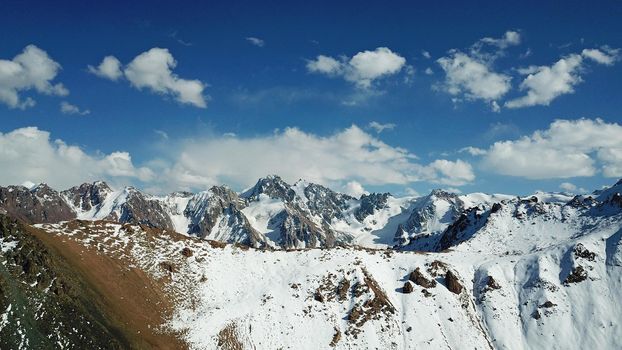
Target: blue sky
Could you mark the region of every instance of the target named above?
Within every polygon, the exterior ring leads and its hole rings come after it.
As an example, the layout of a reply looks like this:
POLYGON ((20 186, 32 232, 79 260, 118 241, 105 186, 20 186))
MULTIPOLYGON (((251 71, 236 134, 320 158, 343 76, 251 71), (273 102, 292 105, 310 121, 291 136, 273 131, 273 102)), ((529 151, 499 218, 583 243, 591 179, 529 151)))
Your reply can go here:
POLYGON ((622 178, 621 114, 622 66, 620 58, 622 2, 550 2, 499 2, 416 4, 412 2, 376 3, 346 2, 231 2, 192 3, 143 2, 97 4, 8 1, 0 4, 0 58, 7 65, 32 44, 59 66, 51 79, 29 76, 30 83, 0 70, 0 87, 16 93, 22 106, 0 101, 1 138, 0 165, 16 169, 0 177, 1 184, 45 181, 62 188, 71 182, 103 178, 119 185, 133 184, 155 192, 183 189, 198 190, 223 181, 238 189, 252 184, 251 178, 263 173, 284 173, 288 181, 302 176, 340 190, 360 191, 359 183, 368 191, 423 192, 439 187, 471 191, 529 193, 538 190, 568 190, 595 189, 622 178), (176 66, 170 67, 169 82, 151 83, 146 61, 136 62, 138 55, 151 52, 150 59, 174 58, 176 66), (107 55, 118 59, 120 76, 114 80, 89 72, 88 65, 96 69, 107 55), (186 82, 203 90, 181 98, 179 84, 186 82), (72 159, 56 140, 82 154, 72 159), (314 66, 321 54, 334 66, 314 66), (510 103, 532 92, 532 102, 510 103), (369 125, 373 122, 391 127, 379 132, 369 125), (36 88, 36 78, 51 85, 36 88), (543 131, 544 141, 532 133, 543 131), (93 167, 86 172, 78 163, 93 167), (60 82, 67 92, 54 88, 60 82), (524 84, 530 74, 537 77, 524 84), (244 156, 245 148, 255 150, 244 156))

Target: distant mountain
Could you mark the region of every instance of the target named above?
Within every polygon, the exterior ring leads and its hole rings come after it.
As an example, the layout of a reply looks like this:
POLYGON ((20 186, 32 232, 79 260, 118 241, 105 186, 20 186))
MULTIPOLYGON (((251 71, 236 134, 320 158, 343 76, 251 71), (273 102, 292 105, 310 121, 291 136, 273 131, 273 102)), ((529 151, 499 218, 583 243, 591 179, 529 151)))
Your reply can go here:
MULTIPOLYGON (((455 244, 464 234, 456 231, 460 225, 474 226, 478 216, 488 217, 487 211, 495 205, 529 202, 510 195, 490 195, 479 193, 459 195, 436 189, 426 196, 397 198, 388 193, 366 194, 357 199, 317 184, 299 181, 292 186, 274 174, 261 179, 246 192, 238 194, 224 186, 216 186, 199 193, 178 192, 161 197, 145 194, 132 187, 114 190, 104 182, 87 183, 59 192, 42 183, 31 189, 20 186, 0 187, 0 207, 8 213, 29 223, 52 223, 74 219, 89 220, 104 220, 122 223, 130 223, 174 231, 196 237, 265 248, 287 249, 342 246, 387 247, 406 250, 439 251, 455 244)), ((536 197, 540 197, 555 208, 572 199, 562 194, 539 193, 536 197)), ((618 185, 598 193, 602 202, 608 193, 617 189, 618 185)))

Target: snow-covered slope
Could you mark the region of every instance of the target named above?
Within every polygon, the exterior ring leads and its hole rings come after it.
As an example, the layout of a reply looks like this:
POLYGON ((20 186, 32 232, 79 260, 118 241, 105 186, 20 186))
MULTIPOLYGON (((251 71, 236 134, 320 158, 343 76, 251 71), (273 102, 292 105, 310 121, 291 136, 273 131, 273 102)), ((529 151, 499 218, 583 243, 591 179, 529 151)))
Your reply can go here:
MULTIPOLYGON (((457 196, 437 190, 426 197, 398 199, 383 193, 356 199, 301 182, 291 187, 272 177, 241 196, 222 186, 195 195, 183 194, 171 201, 146 196, 145 201, 157 201, 167 211, 184 209, 190 236, 141 224, 123 224, 113 221, 67 221, 37 225, 55 245, 66 245, 84 256, 101 255, 123 261, 130 270, 164 289, 171 304, 161 331, 172 331, 193 349, 279 349, 361 348, 402 349, 622 349, 622 255, 622 182, 593 194, 573 197, 557 194, 538 194, 526 197, 475 195, 457 196), (393 224, 403 230, 413 217, 419 218, 407 245, 392 247, 388 244, 393 224), (331 235, 352 245, 339 244, 331 249, 312 249, 331 235), (287 250, 255 249, 250 246, 305 247, 287 250), (363 248, 355 243, 380 246, 388 249, 363 248), (428 247, 427 252, 415 251, 414 247, 428 247), (421 244, 422 239, 434 244, 427 246, 421 244), (217 240, 243 244, 225 244, 217 240)), ((9 231, 1 233, 2 268, 29 269, 29 263, 14 257, 30 256, 17 237, 9 231)), ((125 201, 127 208, 141 218, 159 218, 146 203, 125 201)), ((0 311, 3 323, 20 333, 19 315, 7 308, 0 311)), ((104 208, 115 196, 112 190, 96 207, 104 208)))
MULTIPOLYGON (((597 203, 581 209, 570 206, 517 198, 505 202, 492 213, 484 213, 485 205, 467 215, 479 216, 485 223, 472 234, 456 237, 451 250, 443 253, 423 253, 355 248, 313 249, 290 251, 258 250, 190 238, 182 239, 160 231, 145 231, 138 226, 94 223, 86 230, 65 223, 39 225, 47 232, 74 240, 100 254, 122 254, 150 276, 165 283, 175 303, 175 309, 166 324, 169 329, 179 332, 193 349, 239 348, 244 349, 317 349, 321 348, 444 349, 617 349, 622 346, 621 299, 622 275, 622 207, 610 202, 597 203)), ((266 212, 247 210, 259 222, 266 212)), ((280 206, 271 200, 271 207, 278 211, 280 206)))

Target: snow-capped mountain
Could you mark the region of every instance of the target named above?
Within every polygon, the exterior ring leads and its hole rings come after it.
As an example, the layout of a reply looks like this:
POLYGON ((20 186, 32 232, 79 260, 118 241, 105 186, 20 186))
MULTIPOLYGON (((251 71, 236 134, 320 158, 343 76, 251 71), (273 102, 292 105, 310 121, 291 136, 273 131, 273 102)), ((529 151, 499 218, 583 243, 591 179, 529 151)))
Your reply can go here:
POLYGON ((59 192, 44 184, 29 189, 21 186, 0 187, 0 208, 12 215, 31 223, 51 223, 73 219, 90 220, 105 220, 123 223, 134 223, 173 231, 201 238, 251 246, 289 249, 296 248, 345 246, 354 245, 367 247, 425 251, 440 251, 465 240, 474 232, 492 225, 500 215, 508 215, 519 222, 544 215, 549 225, 557 221, 566 226, 570 214, 567 207, 577 211, 591 201, 600 203, 620 200, 615 195, 622 185, 618 184, 606 190, 599 191, 593 196, 579 196, 574 198, 558 193, 540 193, 524 198, 508 195, 491 195, 480 193, 459 195, 436 189, 426 196, 397 198, 388 193, 366 194, 357 199, 316 184, 299 181, 292 186, 274 175, 259 180, 253 187, 239 194, 224 186, 216 186, 199 193, 178 192, 159 197, 145 194, 132 187, 114 190, 102 181, 87 183, 59 192))
POLYGON ((538 193, 524 197, 480 194, 457 195, 437 190, 424 197, 395 198, 389 194, 369 194, 357 199, 302 181, 291 186, 273 175, 260 180, 254 187, 240 195, 221 185, 196 194, 176 193, 162 197, 147 196, 132 188, 113 190, 103 183, 87 184, 59 193, 44 185, 31 188, 12 186, 0 190, 0 348, 170 348, 215 349, 333 348, 434 349, 617 349, 621 347, 622 319, 622 182, 589 195, 570 196, 556 193, 538 193))

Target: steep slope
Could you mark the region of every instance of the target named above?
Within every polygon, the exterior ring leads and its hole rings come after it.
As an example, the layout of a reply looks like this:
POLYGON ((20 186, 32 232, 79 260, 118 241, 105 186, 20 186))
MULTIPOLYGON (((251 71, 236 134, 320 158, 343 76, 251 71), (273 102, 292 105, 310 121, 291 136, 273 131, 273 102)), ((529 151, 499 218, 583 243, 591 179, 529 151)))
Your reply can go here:
MULTIPOLYGON (((84 245, 44 232, 0 214, 0 349, 47 349, 70 348, 109 349, 169 348, 185 346, 175 336, 157 331, 160 324, 164 321, 168 302, 155 280, 148 279, 142 271, 130 267, 127 261, 89 251, 84 245)), ((76 222, 74 229, 84 234, 76 222)))

